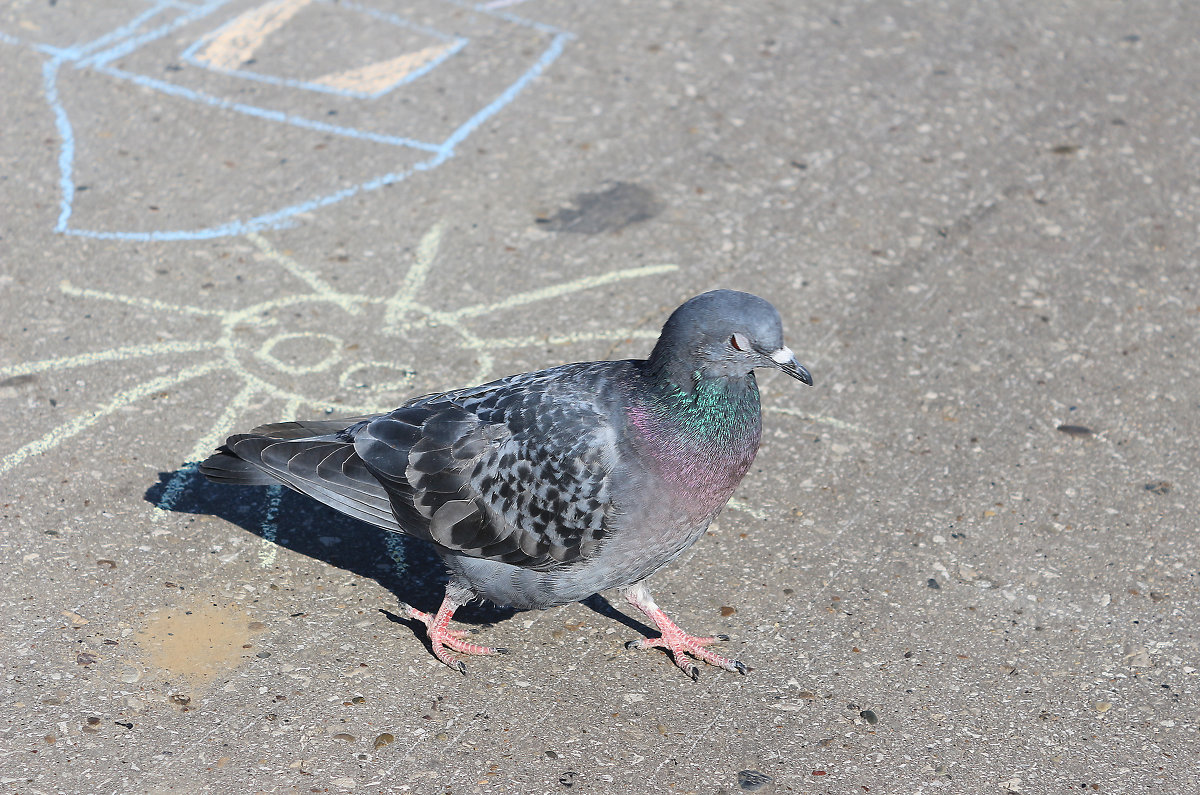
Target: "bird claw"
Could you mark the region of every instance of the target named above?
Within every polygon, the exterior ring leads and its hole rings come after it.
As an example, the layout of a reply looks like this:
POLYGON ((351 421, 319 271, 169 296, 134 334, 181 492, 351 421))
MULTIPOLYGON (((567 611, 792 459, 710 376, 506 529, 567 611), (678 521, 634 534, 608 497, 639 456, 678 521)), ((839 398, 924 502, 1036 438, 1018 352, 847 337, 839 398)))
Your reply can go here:
POLYGON ((719 640, 727 640, 729 636, 699 637, 688 635, 676 627, 670 634, 669 638, 665 637, 636 639, 625 643, 625 649, 630 650, 637 649, 662 648, 670 653, 675 664, 694 681, 698 681, 700 672, 698 667, 690 661, 686 655, 723 669, 745 675, 753 669, 738 660, 725 658, 708 650, 704 647, 719 640))
POLYGON ((466 667, 464 663, 453 656, 450 651, 471 655, 509 654, 508 648, 495 648, 479 645, 466 640, 468 633, 463 630, 453 629, 447 626, 453 611, 444 603, 436 616, 402 603, 401 610, 408 617, 425 625, 431 648, 436 658, 444 664, 466 676, 466 667))

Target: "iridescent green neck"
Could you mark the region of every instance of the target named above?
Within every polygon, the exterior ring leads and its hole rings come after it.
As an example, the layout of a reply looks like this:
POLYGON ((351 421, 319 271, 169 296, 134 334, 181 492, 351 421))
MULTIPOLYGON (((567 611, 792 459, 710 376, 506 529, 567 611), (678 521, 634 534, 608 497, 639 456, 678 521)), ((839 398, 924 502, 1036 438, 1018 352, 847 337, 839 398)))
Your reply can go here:
POLYGON ((688 391, 669 381, 663 381, 655 392, 656 403, 662 411, 662 415, 684 435, 718 444, 744 441, 748 431, 752 431, 755 443, 760 422, 760 402, 758 388, 752 372, 742 379, 724 378, 704 378, 699 372, 694 374, 692 390, 688 391))
POLYGON ((657 380, 644 400, 636 401, 627 408, 627 418, 638 439, 638 443, 660 474, 676 485, 676 494, 688 511, 711 518, 725 503, 752 463, 758 448, 761 432, 759 393, 752 373, 743 378, 695 378, 690 391, 666 379, 657 380))

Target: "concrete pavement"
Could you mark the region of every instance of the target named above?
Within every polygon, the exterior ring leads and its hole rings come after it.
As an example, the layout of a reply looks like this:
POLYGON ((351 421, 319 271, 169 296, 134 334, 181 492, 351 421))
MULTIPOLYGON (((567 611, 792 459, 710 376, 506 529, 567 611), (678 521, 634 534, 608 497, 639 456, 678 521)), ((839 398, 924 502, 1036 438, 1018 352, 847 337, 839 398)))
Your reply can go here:
POLYGON ((638 3, 494 2, 481 4, 230 0, 85 4, 10 2, 0 12, 5 130, 0 142, 0 615, 0 791, 19 793, 198 792, 1197 792, 1200 545, 1195 514, 1200 413, 1198 231, 1200 12, 1193 3, 638 3), (660 653, 623 650, 642 628, 600 600, 534 614, 475 607, 461 618, 510 656, 469 660, 466 678, 438 665, 395 603, 436 604, 442 575, 432 554, 291 495, 198 483, 191 467, 229 432, 281 418, 388 409, 405 396, 568 361, 645 355, 671 307, 718 285, 760 293, 781 309, 789 343, 815 375, 816 390, 764 376, 764 444, 754 468, 713 531, 649 584, 660 605, 692 633, 727 632, 748 677, 708 669, 693 684, 660 653))

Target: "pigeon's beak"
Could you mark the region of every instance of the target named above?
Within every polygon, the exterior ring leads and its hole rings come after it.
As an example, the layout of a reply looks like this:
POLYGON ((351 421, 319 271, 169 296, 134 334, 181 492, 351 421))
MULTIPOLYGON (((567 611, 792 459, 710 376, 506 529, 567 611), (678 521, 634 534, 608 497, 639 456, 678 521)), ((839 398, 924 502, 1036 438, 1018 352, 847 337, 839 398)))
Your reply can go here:
POLYGON ((768 356, 776 367, 796 379, 809 386, 813 385, 812 376, 806 368, 798 362, 793 352, 786 345, 768 356))

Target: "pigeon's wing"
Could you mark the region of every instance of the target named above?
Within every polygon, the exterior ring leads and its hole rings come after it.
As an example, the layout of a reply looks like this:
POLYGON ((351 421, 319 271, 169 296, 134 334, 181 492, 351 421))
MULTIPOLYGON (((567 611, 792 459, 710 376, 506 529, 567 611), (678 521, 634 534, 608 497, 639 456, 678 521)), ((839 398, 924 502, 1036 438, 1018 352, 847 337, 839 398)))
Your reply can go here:
POLYGON ((590 556, 606 535, 612 504, 611 475, 618 461, 617 433, 610 415, 612 374, 606 371, 625 363, 609 362, 574 365, 518 376, 467 390, 420 398, 357 429, 354 449, 391 496, 393 507, 406 530, 464 554, 525 567, 546 568, 590 556))

